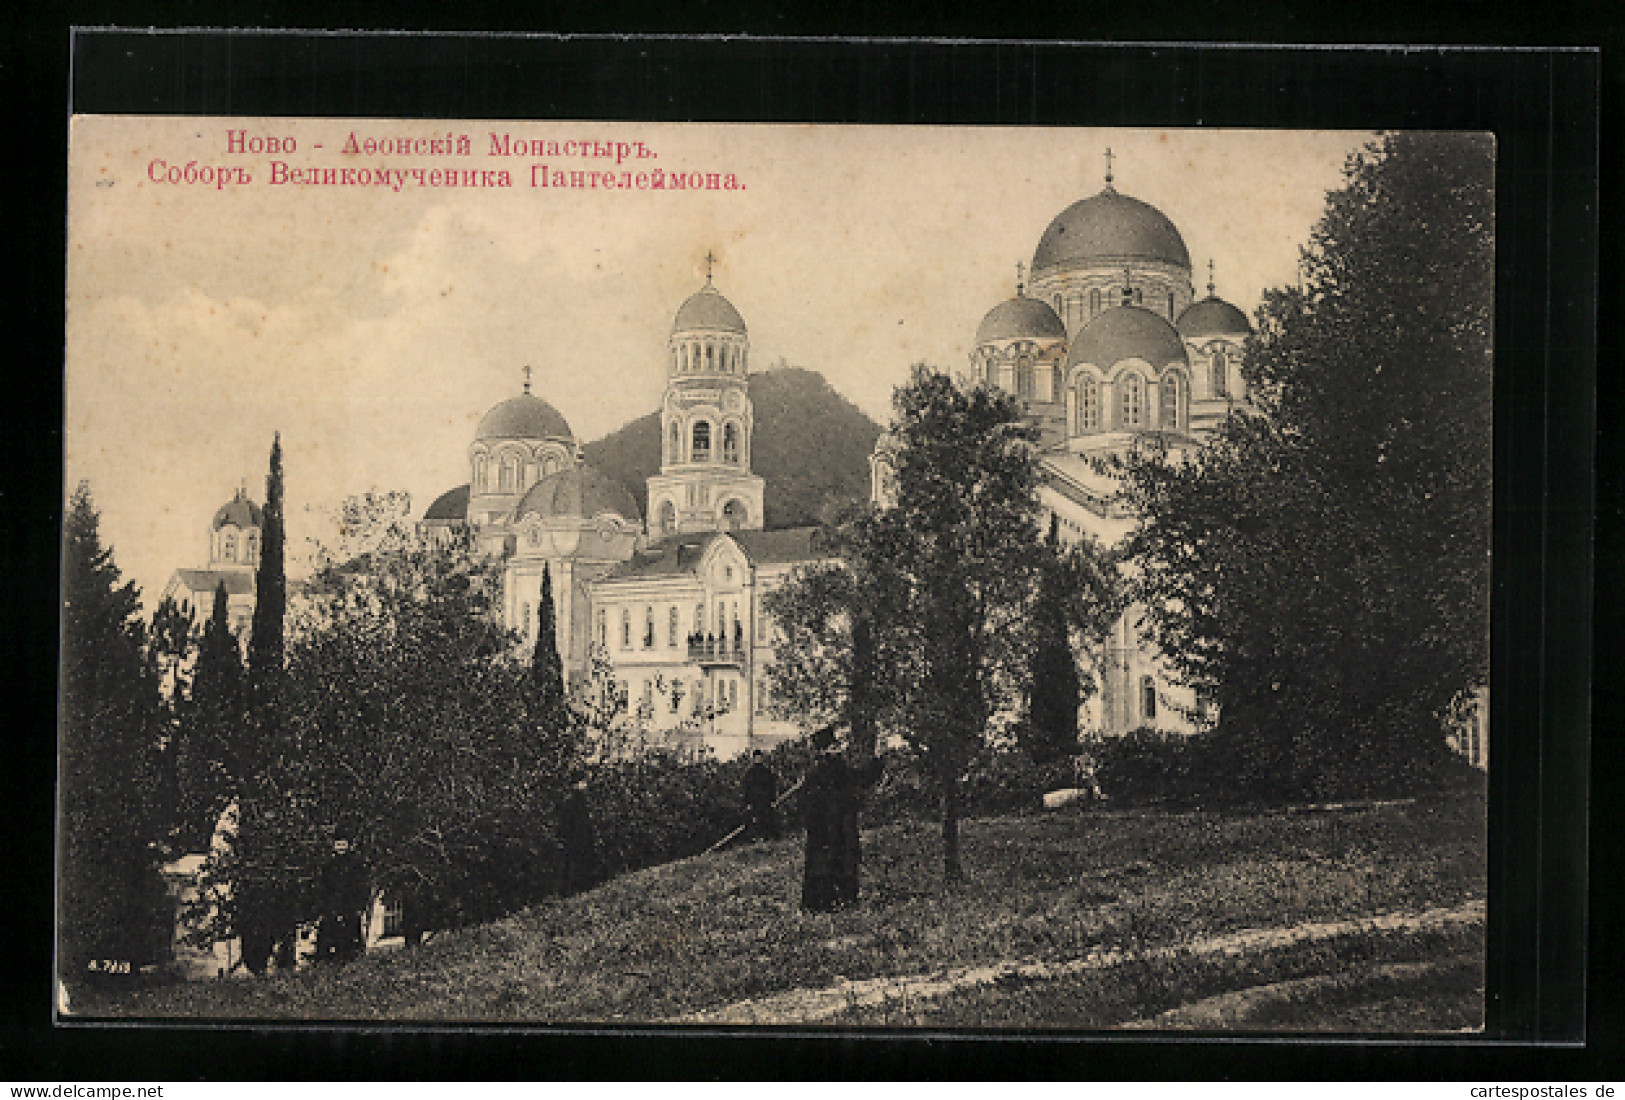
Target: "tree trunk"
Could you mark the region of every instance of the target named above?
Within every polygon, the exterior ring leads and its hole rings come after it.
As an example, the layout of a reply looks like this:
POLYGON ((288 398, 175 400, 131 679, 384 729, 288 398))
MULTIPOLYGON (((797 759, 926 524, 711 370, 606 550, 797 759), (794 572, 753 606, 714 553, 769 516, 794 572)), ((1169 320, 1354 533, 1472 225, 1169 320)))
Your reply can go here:
POLYGON ((954 886, 964 880, 960 856, 959 831, 959 795, 957 778, 951 777, 945 780, 942 799, 943 872, 945 885, 954 886))

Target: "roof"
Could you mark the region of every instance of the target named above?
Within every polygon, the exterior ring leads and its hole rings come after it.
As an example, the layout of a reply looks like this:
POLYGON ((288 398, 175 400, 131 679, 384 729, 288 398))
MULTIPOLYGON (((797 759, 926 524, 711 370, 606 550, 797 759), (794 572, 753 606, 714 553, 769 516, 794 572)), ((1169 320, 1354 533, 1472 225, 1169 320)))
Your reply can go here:
POLYGON ((1036 298, 1019 295, 1000 303, 987 313, 977 329, 975 341, 978 345, 1000 339, 1064 339, 1066 335, 1065 325, 1048 304, 1036 298))
POLYGON ((565 418, 548 403, 527 392, 499 403, 487 412, 480 422, 476 434, 476 439, 551 439, 573 440, 573 435, 565 418))
POLYGON ((721 331, 734 332, 742 335, 746 333, 746 325, 735 307, 708 283, 703 288, 687 299, 677 311, 672 330, 673 334, 690 331, 721 331))
POLYGON ((253 595, 255 588, 254 574, 247 570, 177 569, 176 574, 182 584, 192 592, 212 596, 219 583, 224 582, 228 596, 253 595))
POLYGON ((462 522, 467 520, 467 510, 470 493, 470 484, 464 484, 440 495, 426 510, 423 517, 424 521, 443 521, 462 522))
POLYGON ((528 514, 535 514, 545 518, 554 516, 590 518, 608 512, 633 520, 639 519, 641 514, 635 499, 621 482, 588 463, 579 463, 544 477, 526 492, 515 512, 515 519, 521 519, 528 514))
POLYGON ((212 528, 217 530, 226 525, 232 525, 239 528, 258 527, 263 526, 263 515, 261 507, 247 498, 245 490, 239 488, 233 499, 220 507, 214 515, 212 528))
POLYGON ((1068 368, 1085 362, 1106 370, 1127 359, 1138 358, 1157 368, 1176 362, 1188 363, 1189 359, 1185 345, 1179 334, 1169 322, 1157 314, 1137 306, 1120 306, 1107 309, 1084 326, 1073 343, 1067 361, 1068 368))
POLYGON ((1176 328, 1182 336, 1193 339, 1215 335, 1246 335, 1253 331, 1251 324, 1241 310, 1216 296, 1210 295, 1200 301, 1194 303, 1182 312, 1176 322, 1176 328))
POLYGON ((819 526, 766 530, 697 533, 667 540, 615 567, 603 576, 602 580, 646 579, 693 574, 715 540, 725 537, 732 538, 753 565, 789 564, 831 559, 835 555, 817 548, 817 540, 822 530, 819 526))
POLYGON ((1190 270, 1189 253, 1178 230, 1166 216, 1146 202, 1121 194, 1109 185, 1097 195, 1076 202, 1060 213, 1047 227, 1035 251, 1032 265, 1035 276, 1059 266, 1086 266, 1148 260, 1163 262, 1190 270))

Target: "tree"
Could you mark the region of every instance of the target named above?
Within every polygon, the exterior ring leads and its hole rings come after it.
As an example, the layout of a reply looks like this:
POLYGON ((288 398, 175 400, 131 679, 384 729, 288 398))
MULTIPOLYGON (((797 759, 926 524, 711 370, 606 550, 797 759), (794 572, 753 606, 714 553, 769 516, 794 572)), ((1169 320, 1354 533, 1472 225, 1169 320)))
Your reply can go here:
POLYGON ((1257 793, 1290 797, 1405 789, 1425 778, 1444 753, 1443 717, 1455 695, 1487 677, 1493 273, 1493 148, 1485 134, 1390 134, 1352 158, 1303 255, 1303 287, 1268 292, 1242 366, 1257 409, 1232 414, 1209 447, 1182 458, 1147 450, 1124 461, 1126 499, 1143 519, 1128 545, 1152 637, 1186 680, 1220 701, 1220 736, 1242 786, 1257 793))
POLYGON ((1036 763, 1043 764, 1077 753, 1077 714, 1082 692, 1066 612, 1063 561, 1057 519, 1052 516, 1046 547, 1053 559, 1043 562, 1040 569, 1040 593, 1034 607, 1031 625, 1033 637, 1026 748, 1036 763))
POLYGON ((531 682, 539 715, 545 716, 551 714, 564 703, 564 683, 561 657, 557 649, 555 616, 550 569, 544 564, 538 612, 538 626, 531 664, 531 682))
MULTIPOLYGON (((1033 607, 1046 551, 1039 536, 1033 437, 1014 399, 990 387, 963 388, 941 373, 920 365, 895 395, 896 505, 852 517, 830 535, 841 563, 805 568, 769 597, 769 610, 784 634, 773 672, 776 697, 816 718, 847 717, 859 741, 866 721, 904 741, 924 766, 941 809, 944 880, 962 877, 958 834, 962 780, 988 739, 991 718, 1015 710, 1027 668, 1033 607)), ((1068 610, 1100 599, 1067 599, 1068 610)))
POLYGON ((148 655, 158 679, 160 698, 157 761, 160 776, 153 809, 167 839, 183 843, 185 829, 179 773, 179 752, 190 710, 190 679, 198 638, 192 615, 171 597, 165 596, 154 611, 146 633, 148 655))
POLYGON ((234 797, 245 772, 238 755, 245 714, 245 680, 239 643, 228 621, 228 594, 222 580, 214 592, 211 613, 198 644, 188 703, 180 725, 175 757, 180 798, 181 840, 187 850, 199 850, 208 846, 219 818, 234 797))
POLYGON ((286 588, 282 451, 278 432, 270 452, 262 530, 261 555, 256 574, 255 599, 248 649, 247 708, 243 730, 245 742, 239 750, 239 816, 232 863, 236 875, 231 890, 244 963, 254 974, 262 973, 274 948, 281 966, 293 964, 295 927, 287 908, 291 904, 286 866, 278 860, 276 832, 286 831, 293 814, 282 798, 281 775, 288 762, 282 756, 281 690, 284 671, 286 588))
POLYGON ((155 961, 162 932, 157 910, 162 888, 156 872, 162 829, 153 810, 161 729, 158 677, 145 649, 146 633, 134 584, 122 581, 111 550, 100 543, 99 520, 88 484, 81 482, 71 499, 64 525, 61 660, 61 733, 59 849, 59 963, 64 981, 80 982, 93 968, 121 972, 155 961))

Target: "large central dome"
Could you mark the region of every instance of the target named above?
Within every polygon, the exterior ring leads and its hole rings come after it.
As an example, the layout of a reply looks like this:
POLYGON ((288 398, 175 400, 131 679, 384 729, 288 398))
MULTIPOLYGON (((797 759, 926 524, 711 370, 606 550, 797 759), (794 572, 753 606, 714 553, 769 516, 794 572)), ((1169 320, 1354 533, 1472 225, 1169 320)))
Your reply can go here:
POLYGON ((528 392, 499 403, 486 413, 480 422, 476 434, 477 440, 504 439, 559 439, 568 441, 573 439, 569 424, 553 406, 528 392))
POLYGON ((1151 205, 1121 194, 1109 185, 1097 195, 1073 203, 1049 224, 1032 258, 1035 277, 1057 267, 1086 267, 1150 261, 1165 263, 1190 270, 1189 254, 1179 231, 1167 217, 1151 205))
POLYGON ((744 321, 733 305, 707 282, 706 286, 686 300, 677 312, 672 329, 673 334, 695 331, 704 332, 720 331, 744 335, 747 331, 744 321))

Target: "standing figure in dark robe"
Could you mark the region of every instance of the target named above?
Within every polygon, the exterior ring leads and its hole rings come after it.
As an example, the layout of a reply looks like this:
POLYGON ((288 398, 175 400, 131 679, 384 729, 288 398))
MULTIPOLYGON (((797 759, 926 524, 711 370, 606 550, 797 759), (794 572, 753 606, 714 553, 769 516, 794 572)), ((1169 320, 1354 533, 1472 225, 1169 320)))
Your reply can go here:
POLYGON ((871 757, 854 768, 834 740, 833 730, 828 726, 814 735, 814 745, 822 748, 806 777, 802 795, 807 834, 802 903, 804 911, 829 911, 858 902, 861 853, 858 813, 863 791, 879 779, 881 768, 879 757, 871 757))
POLYGON ((778 814, 774 804, 777 796, 777 779, 762 750, 756 750, 742 780, 742 792, 747 809, 748 821, 745 836, 746 842, 777 839, 779 834, 778 814))
POLYGON ((321 870, 318 885, 323 910, 317 924, 315 961, 345 963, 357 957, 364 948, 363 918, 368 898, 364 868, 346 840, 335 841, 333 854, 321 870))
POLYGON ((586 795, 587 783, 582 780, 577 782, 561 804, 559 826, 561 845, 561 893, 568 895, 586 889, 595 884, 598 870, 597 863, 596 839, 586 795))

